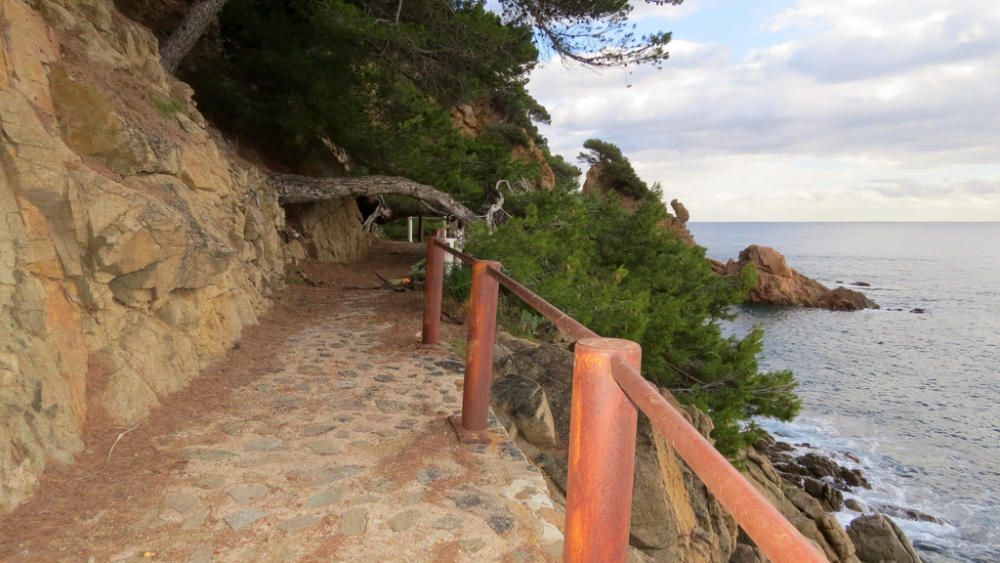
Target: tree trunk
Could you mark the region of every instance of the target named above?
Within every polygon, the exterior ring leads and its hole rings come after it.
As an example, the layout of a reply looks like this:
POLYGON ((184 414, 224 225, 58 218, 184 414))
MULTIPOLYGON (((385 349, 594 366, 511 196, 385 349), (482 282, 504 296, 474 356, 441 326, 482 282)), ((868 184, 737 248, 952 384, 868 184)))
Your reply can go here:
POLYGON ((171 74, 175 73, 181 62, 205 32, 224 6, 227 0, 198 0, 196 4, 191 7, 181 24, 164 43, 160 50, 161 61, 164 68, 171 74))
POLYGON ((271 174, 270 183, 275 189, 280 203, 297 203, 317 201, 345 197, 356 197, 392 194, 412 197, 423 201, 451 215, 466 224, 480 220, 472 211, 447 194, 427 185, 418 183, 404 177, 382 176, 377 175, 354 177, 312 177, 289 174, 271 174))

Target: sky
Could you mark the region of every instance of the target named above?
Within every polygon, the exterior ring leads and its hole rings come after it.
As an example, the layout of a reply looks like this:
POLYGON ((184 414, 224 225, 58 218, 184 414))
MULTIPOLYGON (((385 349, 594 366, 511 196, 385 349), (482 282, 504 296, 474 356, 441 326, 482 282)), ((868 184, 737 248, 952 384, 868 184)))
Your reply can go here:
POLYGON ((585 140, 594 136, 619 145, 646 182, 661 182, 666 199, 679 198, 689 208, 693 221, 1000 221, 1000 0, 686 0, 682 6, 655 6, 637 2, 632 16, 640 30, 672 30, 671 57, 658 69, 650 67, 596 71, 549 58, 532 72, 528 89, 549 110, 553 122, 539 126, 553 151, 574 162, 585 140))

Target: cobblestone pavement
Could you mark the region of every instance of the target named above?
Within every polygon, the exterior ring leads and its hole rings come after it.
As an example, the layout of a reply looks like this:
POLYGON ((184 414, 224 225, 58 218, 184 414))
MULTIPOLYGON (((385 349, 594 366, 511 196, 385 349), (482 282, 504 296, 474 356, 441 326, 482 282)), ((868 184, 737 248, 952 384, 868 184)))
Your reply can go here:
POLYGON ((386 331, 398 330, 398 323, 380 320, 376 313, 386 291, 341 292, 331 313, 309 322, 277 348, 280 362, 251 383, 234 389, 226 408, 211 414, 210 422, 183 426, 151 440, 156 451, 173 452, 174 461, 144 494, 93 507, 45 546, 50 555, 38 560, 37 541, 18 551, 12 560, 117 561, 558 561, 562 546, 561 516, 549 498, 543 478, 497 425, 492 445, 460 445, 445 417, 460 410, 463 365, 442 348, 384 351, 386 331))

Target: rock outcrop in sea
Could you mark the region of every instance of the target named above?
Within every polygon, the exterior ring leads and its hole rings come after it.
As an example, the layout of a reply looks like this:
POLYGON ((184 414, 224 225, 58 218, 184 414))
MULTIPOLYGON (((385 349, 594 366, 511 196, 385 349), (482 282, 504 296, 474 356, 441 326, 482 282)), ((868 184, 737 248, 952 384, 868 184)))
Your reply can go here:
POLYGON ((841 287, 831 289, 815 280, 804 275, 789 266, 784 256, 773 248, 759 245, 751 245, 740 252, 737 260, 730 260, 724 264, 713 260, 713 269, 718 273, 724 275, 737 275, 747 264, 756 267, 758 275, 757 286, 750 291, 746 302, 821 308, 842 311, 851 311, 869 308, 880 308, 877 304, 860 292, 841 287))

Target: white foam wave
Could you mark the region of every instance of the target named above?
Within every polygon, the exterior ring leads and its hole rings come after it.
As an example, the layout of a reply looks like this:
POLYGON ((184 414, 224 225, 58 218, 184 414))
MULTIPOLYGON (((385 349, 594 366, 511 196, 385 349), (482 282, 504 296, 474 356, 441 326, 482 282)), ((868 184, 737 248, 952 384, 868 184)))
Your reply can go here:
MULTIPOLYGON (((803 417, 791 422, 760 420, 756 422, 777 439, 796 446, 796 455, 812 452, 825 456, 850 469, 860 469, 873 487, 869 490, 859 488, 844 494, 844 498, 859 500, 867 513, 872 513, 879 507, 889 505, 914 509, 945 520, 945 524, 892 517, 893 521, 904 531, 926 560, 935 563, 1000 561, 1000 545, 994 550, 983 542, 996 535, 997 529, 980 529, 976 516, 994 512, 988 507, 973 503, 948 500, 936 492, 921 486, 912 478, 921 468, 910 467, 883 453, 877 433, 863 438, 842 436, 834 426, 826 421, 803 417)), ((845 507, 834 516, 845 527, 862 514, 845 507)))

